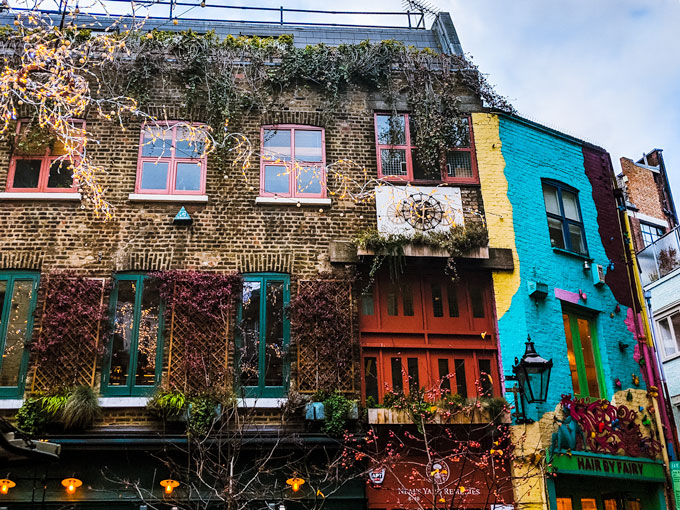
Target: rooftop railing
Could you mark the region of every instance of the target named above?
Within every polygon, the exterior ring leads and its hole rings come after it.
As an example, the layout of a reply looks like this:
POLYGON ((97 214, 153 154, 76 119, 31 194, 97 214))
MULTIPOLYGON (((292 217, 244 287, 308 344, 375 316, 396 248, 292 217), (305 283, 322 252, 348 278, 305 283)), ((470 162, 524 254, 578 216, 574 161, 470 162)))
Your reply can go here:
MULTIPOLYGON (((134 1, 135 12, 130 11, 131 0, 101 0, 100 5, 106 7, 106 11, 98 12, 93 8, 83 9, 84 14, 95 16, 140 16, 143 10, 142 18, 148 13, 149 19, 171 19, 257 24, 272 24, 293 26, 348 27, 406 29, 426 29, 425 22, 426 13, 419 11, 337 11, 275 7, 267 7, 228 5, 222 5, 215 0, 211 2, 196 0, 191 1, 171 0, 134 1)), ((78 4, 72 0, 50 0, 41 4, 40 11, 47 14, 64 14, 72 11, 78 4)), ((20 1, 16 6, 12 1, 12 9, 16 11, 31 10, 22 6, 20 1)))
POLYGON ((643 286, 648 285, 679 269, 680 269, 680 228, 676 228, 640 251, 637 255, 641 276, 643 286))

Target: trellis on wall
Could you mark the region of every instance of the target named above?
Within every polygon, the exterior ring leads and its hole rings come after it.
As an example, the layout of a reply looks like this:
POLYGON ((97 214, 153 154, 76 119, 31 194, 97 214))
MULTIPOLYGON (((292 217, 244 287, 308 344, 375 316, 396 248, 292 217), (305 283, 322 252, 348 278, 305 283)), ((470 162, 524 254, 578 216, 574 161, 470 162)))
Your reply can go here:
POLYGON ((346 280, 322 279, 315 280, 303 280, 299 282, 298 293, 291 301, 289 311, 293 336, 297 346, 297 390, 302 393, 312 393, 318 390, 338 390, 344 392, 355 392, 355 370, 353 342, 354 334, 352 315, 352 300, 351 283, 346 280))
POLYGON ((167 374, 169 386, 185 392, 193 393, 223 391, 228 388, 230 379, 228 375, 228 352, 230 327, 233 320, 235 298, 242 279, 237 273, 220 274, 186 271, 168 271, 151 274, 159 279, 161 296, 166 306, 166 324, 169 324, 168 335, 169 340, 167 374))
POLYGON ((104 301, 107 285, 106 280, 102 278, 86 278, 68 273, 52 273, 44 279, 45 291, 40 326, 37 340, 32 346, 32 351, 36 358, 35 369, 32 380, 32 391, 48 391, 60 386, 95 385, 95 378, 97 358, 101 351, 100 338, 102 334, 103 320, 107 317, 104 301))

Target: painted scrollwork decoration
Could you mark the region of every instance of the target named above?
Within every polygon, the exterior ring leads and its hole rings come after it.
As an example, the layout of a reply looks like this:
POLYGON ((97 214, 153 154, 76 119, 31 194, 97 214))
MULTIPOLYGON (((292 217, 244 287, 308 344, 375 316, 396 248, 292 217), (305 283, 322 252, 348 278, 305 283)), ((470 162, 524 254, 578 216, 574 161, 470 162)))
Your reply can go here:
POLYGON ((662 447, 660 442, 643 433, 640 424, 636 421, 638 413, 623 405, 616 406, 605 400, 589 401, 585 399, 572 398, 571 395, 563 395, 561 404, 566 415, 579 426, 583 433, 576 435, 575 450, 587 451, 598 453, 617 455, 621 454, 632 457, 645 457, 654 459, 661 451, 662 447))

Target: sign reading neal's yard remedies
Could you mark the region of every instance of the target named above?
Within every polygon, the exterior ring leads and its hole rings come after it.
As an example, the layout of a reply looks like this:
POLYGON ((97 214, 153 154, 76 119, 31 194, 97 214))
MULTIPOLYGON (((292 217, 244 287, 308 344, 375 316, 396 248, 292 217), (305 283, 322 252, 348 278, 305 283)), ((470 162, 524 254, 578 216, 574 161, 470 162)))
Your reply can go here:
POLYGON ((552 463, 552 467, 557 473, 612 477, 619 478, 645 479, 649 481, 664 481, 663 464, 659 461, 643 459, 636 459, 629 457, 621 457, 609 455, 597 455, 572 452, 568 453, 556 451, 552 463))

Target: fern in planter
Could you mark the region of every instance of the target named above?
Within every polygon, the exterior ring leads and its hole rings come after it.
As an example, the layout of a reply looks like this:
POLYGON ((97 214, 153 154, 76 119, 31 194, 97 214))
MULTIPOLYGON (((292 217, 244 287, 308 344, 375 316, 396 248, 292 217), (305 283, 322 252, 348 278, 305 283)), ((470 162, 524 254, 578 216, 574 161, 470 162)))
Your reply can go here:
POLYGON ((21 407, 18 411, 16 417, 17 427, 21 430, 31 435, 38 435, 43 433, 50 422, 50 416, 43 410, 43 397, 30 397, 25 399, 21 407))
POLYGON ((160 418, 173 420, 182 417, 186 411, 187 403, 187 399, 185 394, 178 390, 169 390, 160 390, 147 402, 147 410, 152 414, 160 418))
POLYGON ((351 418, 350 414, 357 408, 357 401, 349 399, 341 393, 336 391, 325 398, 323 402, 325 419, 323 429, 325 433, 334 436, 339 436, 343 434, 346 429, 347 421, 351 418))
POLYGON ((212 396, 203 394, 194 397, 190 399, 188 407, 188 428, 189 432, 195 435, 204 435, 209 432, 214 422, 218 417, 221 411, 221 404, 218 399, 212 396))
POLYGON ((93 388, 86 386, 77 386, 68 398, 61 412, 61 419, 66 429, 84 429, 90 427, 101 414, 102 410, 99 404, 98 398, 93 388))
POLYGON ((43 434, 50 424, 58 423, 63 418, 63 411, 67 402, 71 395, 71 390, 67 388, 61 388, 50 394, 44 394, 27 398, 17 413, 16 418, 18 428, 32 435, 36 435, 43 434))

